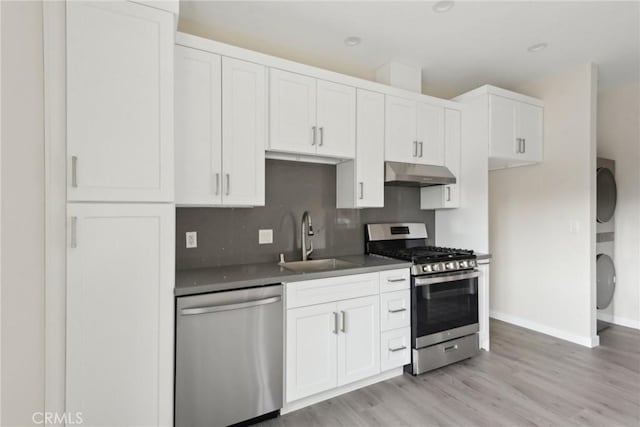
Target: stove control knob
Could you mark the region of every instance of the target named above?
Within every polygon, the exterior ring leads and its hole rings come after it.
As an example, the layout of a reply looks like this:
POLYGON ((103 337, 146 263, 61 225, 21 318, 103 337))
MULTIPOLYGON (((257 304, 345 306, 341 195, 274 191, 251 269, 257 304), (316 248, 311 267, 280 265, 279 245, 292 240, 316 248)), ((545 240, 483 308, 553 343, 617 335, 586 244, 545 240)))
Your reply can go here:
POLYGON ((423 272, 431 272, 432 270, 432 266, 430 265, 424 265, 422 269, 423 269, 423 272))
POLYGON ((461 260, 459 264, 461 268, 468 268, 469 266, 469 262, 467 260, 463 260, 462 262, 461 260))
POLYGON ((445 268, 448 270, 451 270, 455 268, 453 263, 451 262, 445 264, 445 268))

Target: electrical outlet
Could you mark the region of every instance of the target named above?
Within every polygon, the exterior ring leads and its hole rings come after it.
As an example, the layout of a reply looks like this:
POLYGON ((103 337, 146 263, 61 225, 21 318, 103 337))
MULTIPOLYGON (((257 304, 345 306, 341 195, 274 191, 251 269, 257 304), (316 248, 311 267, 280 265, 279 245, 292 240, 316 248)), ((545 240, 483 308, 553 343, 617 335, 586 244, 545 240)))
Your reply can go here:
POLYGON ((186 232, 186 248, 197 248, 197 232, 193 231, 194 232, 186 232))
POLYGON ((260 229, 259 232, 259 244, 272 244, 273 242, 273 230, 271 229, 260 229))

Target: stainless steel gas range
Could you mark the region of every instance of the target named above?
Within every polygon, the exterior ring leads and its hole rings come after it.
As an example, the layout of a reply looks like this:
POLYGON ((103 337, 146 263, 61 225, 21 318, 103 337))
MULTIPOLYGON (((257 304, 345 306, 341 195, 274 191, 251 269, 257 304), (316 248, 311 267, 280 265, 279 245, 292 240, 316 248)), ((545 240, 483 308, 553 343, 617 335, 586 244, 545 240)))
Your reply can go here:
POLYGON ((478 330, 478 275, 476 257, 472 251, 467 250, 427 246, 427 232, 426 225, 422 223, 388 223, 384 224, 367 224, 366 229, 365 253, 404 260, 412 262, 411 273, 411 288, 412 364, 406 367, 407 371, 415 375, 447 365, 476 355, 479 351, 478 330))

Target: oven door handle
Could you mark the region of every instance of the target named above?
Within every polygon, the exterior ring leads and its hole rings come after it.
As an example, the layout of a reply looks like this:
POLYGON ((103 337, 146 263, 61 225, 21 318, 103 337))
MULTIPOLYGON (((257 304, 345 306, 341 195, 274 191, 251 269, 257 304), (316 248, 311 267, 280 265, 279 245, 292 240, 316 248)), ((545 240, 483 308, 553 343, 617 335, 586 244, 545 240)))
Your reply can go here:
POLYGON ((474 271, 461 274, 452 274, 444 276, 433 277, 427 278, 415 277, 415 286, 422 286, 459 280, 470 279, 479 277, 479 273, 476 269, 474 271))

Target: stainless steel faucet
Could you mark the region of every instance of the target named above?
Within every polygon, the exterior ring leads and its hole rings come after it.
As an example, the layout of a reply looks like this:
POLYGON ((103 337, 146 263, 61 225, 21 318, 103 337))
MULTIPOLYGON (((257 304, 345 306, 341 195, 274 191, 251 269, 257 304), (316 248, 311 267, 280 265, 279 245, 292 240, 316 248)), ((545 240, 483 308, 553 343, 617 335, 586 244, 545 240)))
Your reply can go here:
POLYGON ((309 238, 309 245, 307 250, 307 237, 310 237, 314 236, 311 217, 308 211, 305 211, 303 214, 301 224, 301 242, 302 260, 306 262, 313 251, 313 241, 309 238))

